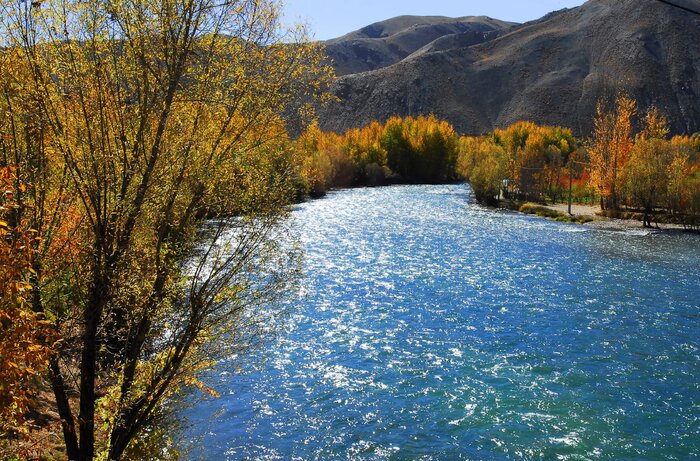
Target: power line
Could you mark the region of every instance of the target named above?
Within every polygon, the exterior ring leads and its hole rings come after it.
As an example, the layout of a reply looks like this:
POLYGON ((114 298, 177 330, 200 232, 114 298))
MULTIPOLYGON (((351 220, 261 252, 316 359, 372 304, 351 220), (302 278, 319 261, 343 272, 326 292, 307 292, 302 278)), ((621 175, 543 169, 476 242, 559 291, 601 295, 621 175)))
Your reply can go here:
POLYGON ((700 11, 695 10, 685 6, 674 3, 668 0, 656 0, 667 5, 678 8, 685 11, 693 14, 700 15, 700 11))

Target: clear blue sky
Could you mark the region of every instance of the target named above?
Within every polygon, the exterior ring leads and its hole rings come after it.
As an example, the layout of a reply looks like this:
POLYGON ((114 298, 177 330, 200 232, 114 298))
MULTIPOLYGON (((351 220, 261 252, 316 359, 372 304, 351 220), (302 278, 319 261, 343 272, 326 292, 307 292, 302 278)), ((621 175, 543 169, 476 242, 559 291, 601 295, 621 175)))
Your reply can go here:
POLYGON ((308 22, 315 39, 323 40, 337 37, 375 22, 401 15, 437 15, 455 17, 484 15, 499 19, 516 22, 523 22, 536 19, 552 11, 581 5, 585 0, 283 0, 285 4, 285 23, 308 22))

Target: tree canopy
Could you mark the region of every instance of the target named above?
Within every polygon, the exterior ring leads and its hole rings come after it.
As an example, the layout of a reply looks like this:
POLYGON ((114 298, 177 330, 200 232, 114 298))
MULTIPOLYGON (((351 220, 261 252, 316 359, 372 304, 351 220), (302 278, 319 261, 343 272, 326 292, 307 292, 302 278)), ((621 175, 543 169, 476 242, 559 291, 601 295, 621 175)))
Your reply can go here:
POLYGON ((31 310, 49 320, 61 342, 48 367, 69 459, 118 459, 157 432, 152 430, 180 389, 201 385, 197 377, 214 362, 249 347, 275 316, 261 307, 288 289, 298 270, 298 252, 288 237, 285 220, 298 172, 286 132, 290 125, 310 122, 313 107, 333 75, 323 63, 322 48, 307 41, 303 29, 281 31, 279 5, 273 0, 135 0, 49 0, 40 2, 1 2, 0 30, 8 45, 0 53, 0 128, 3 134, 3 167, 11 167, 27 191, 17 198, 16 208, 36 235, 30 244, 34 255, 27 297, 31 310))

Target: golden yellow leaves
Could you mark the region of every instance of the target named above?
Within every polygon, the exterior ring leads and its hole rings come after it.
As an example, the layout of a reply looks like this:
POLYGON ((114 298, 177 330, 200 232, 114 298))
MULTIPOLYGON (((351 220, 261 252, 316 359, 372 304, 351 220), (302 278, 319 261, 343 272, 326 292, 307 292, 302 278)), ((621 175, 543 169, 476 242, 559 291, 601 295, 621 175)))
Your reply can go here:
POLYGON ((13 168, 5 167, 0 169, 0 186, 4 191, 0 204, 0 383, 0 433, 5 434, 28 430, 22 425, 32 392, 29 382, 38 375, 47 363, 52 351, 48 344, 51 335, 47 324, 41 316, 32 311, 28 303, 31 296, 32 287, 28 282, 30 276, 35 275, 32 265, 32 242, 36 237, 32 231, 24 229, 18 219, 14 197, 15 176, 13 168))
POLYGON ((598 103, 594 123, 594 133, 588 146, 589 158, 592 165, 591 172, 591 181, 601 196, 601 203, 604 208, 618 209, 620 203, 621 173, 633 146, 632 118, 637 112, 636 102, 624 94, 619 94, 615 101, 614 111, 607 112, 606 101, 601 99, 598 103))
POLYGON ((375 121, 362 128, 351 129, 342 135, 321 132, 315 124, 296 141, 297 147, 303 157, 303 179, 306 184, 306 192, 314 196, 323 195, 328 188, 356 185, 376 185, 384 183, 394 175, 394 180, 415 181, 444 182, 454 178, 457 153, 457 137, 453 127, 431 115, 416 117, 392 117, 383 124, 375 121))

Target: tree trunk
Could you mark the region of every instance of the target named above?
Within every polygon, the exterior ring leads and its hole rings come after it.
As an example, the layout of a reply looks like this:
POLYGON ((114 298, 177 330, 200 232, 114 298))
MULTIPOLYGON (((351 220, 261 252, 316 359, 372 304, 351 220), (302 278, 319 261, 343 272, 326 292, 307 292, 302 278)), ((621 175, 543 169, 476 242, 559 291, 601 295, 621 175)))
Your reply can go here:
POLYGON ((65 384, 59 366, 58 356, 53 356, 50 361, 49 366, 52 387, 56 400, 57 409, 60 417, 66 449, 66 453, 70 461, 80 461, 81 457, 76 433, 74 420, 66 393, 65 384))
POLYGON ((81 461, 92 461, 94 457, 95 430, 94 426, 96 399, 95 387, 97 368, 97 353, 98 349, 97 332, 106 296, 106 291, 104 282, 99 274, 100 269, 98 266, 89 301, 85 307, 83 314, 84 324, 84 330, 82 340, 82 351, 80 369, 80 410, 79 417, 81 461))
MULTIPOLYGON (((60 350, 56 350, 53 355, 49 358, 48 365, 48 371, 52 389, 56 402, 56 407, 61 423, 66 452, 69 461, 80 461, 81 457, 74 419, 67 393, 66 385, 60 367, 60 350)), ((34 272, 31 278, 32 290, 32 310, 45 316, 45 312, 41 297, 41 292, 39 288, 41 276, 41 265, 36 258, 32 264, 34 272)), ((41 340, 46 342, 46 337, 41 340)))
POLYGON ((647 228, 651 228, 652 226, 650 220, 650 214, 651 210, 650 207, 646 206, 644 207, 643 226, 643 227, 647 228))

